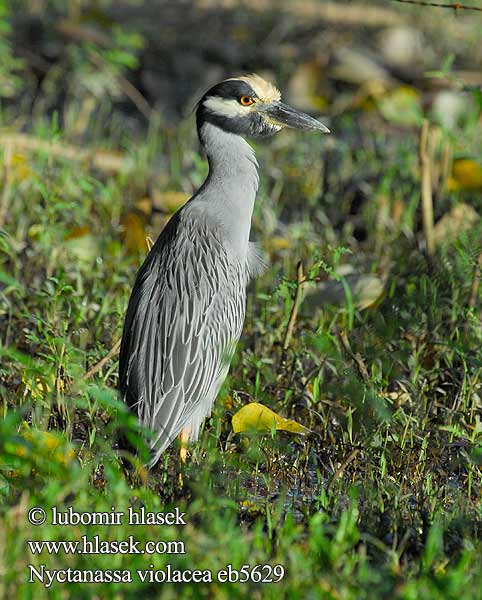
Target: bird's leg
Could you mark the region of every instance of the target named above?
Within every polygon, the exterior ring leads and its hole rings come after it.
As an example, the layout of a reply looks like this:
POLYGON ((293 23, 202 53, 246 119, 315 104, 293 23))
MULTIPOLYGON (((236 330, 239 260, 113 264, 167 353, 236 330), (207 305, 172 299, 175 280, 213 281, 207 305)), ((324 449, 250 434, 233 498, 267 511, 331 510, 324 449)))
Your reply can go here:
POLYGON ((180 458, 182 463, 186 463, 187 451, 187 447, 189 438, 191 431, 191 427, 187 426, 181 430, 179 437, 181 446, 180 451, 180 458))

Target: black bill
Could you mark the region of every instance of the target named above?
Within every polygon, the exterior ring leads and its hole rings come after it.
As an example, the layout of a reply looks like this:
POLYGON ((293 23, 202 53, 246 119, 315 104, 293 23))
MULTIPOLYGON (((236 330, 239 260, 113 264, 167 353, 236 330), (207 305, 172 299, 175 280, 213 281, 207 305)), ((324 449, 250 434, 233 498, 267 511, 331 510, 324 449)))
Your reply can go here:
POLYGON ((275 102, 265 106, 261 109, 269 118, 274 123, 283 126, 303 130, 320 131, 324 133, 330 133, 330 130, 320 122, 307 114, 300 112, 293 108, 281 102, 275 102))

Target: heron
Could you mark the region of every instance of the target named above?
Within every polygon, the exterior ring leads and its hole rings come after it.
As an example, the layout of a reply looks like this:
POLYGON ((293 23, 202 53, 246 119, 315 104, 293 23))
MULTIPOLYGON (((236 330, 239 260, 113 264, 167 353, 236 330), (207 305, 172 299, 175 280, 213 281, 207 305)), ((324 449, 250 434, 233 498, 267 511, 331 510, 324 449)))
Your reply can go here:
POLYGON ((217 395, 226 377, 245 319, 246 290, 249 280, 262 272, 264 262, 255 243, 250 241, 251 222, 259 180, 258 165, 253 148, 244 138, 269 136, 287 128, 328 133, 328 128, 319 121, 283 103, 278 88, 258 75, 254 74, 225 79, 207 91, 197 105, 196 120, 198 137, 207 157, 209 168, 207 177, 197 192, 171 218, 163 229, 138 272, 128 305, 120 348, 119 383, 121 396, 137 415, 140 425, 151 432, 149 469, 156 465, 162 454, 178 435, 181 442, 181 459, 185 462, 188 442, 197 441, 203 420, 210 415, 217 395))

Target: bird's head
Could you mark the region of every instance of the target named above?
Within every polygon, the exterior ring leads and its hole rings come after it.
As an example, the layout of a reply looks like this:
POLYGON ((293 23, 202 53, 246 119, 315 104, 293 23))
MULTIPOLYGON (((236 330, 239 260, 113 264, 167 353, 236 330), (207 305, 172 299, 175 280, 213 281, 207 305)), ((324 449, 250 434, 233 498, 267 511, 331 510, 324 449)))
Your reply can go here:
POLYGON ((271 135, 286 127, 303 130, 329 133, 329 129, 316 119, 281 102, 281 94, 277 88, 257 75, 249 75, 224 80, 213 87, 201 98, 197 110, 197 122, 199 130, 206 121, 228 132, 244 136, 262 136, 271 135))

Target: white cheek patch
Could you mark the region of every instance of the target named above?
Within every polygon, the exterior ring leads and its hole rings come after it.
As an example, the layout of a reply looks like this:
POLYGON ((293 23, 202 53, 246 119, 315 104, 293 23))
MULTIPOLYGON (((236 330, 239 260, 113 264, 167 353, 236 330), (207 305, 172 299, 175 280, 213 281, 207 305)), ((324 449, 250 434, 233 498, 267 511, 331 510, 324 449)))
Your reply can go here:
POLYGON ((242 106, 236 99, 226 99, 219 96, 210 96, 203 103, 205 108, 219 116, 231 118, 244 116, 251 109, 242 106))

